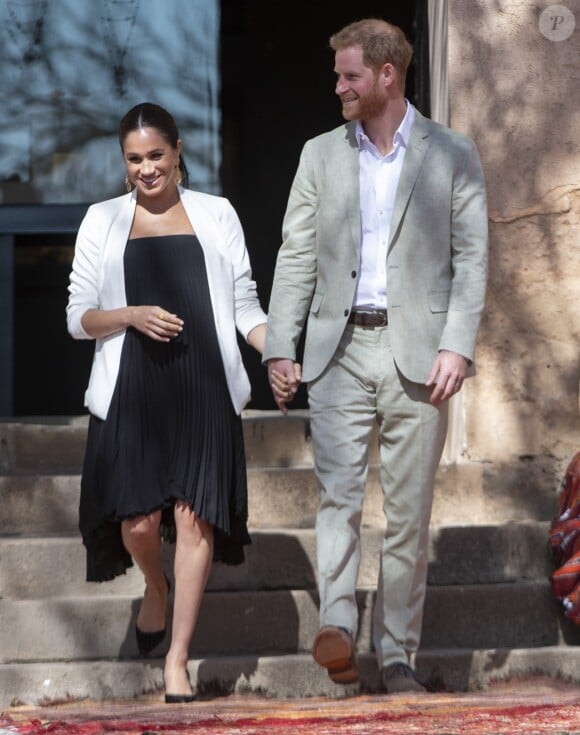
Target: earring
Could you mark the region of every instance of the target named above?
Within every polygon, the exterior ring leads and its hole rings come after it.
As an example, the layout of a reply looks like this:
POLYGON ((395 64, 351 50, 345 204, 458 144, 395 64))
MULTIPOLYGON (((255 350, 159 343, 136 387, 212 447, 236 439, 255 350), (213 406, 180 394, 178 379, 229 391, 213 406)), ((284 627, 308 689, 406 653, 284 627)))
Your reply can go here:
POLYGON ((128 173, 125 178, 125 183, 126 189, 128 193, 132 191, 132 184, 129 178, 128 173))
POLYGON ((182 182, 182 173, 178 166, 176 164, 174 177, 176 185, 180 185, 182 182))

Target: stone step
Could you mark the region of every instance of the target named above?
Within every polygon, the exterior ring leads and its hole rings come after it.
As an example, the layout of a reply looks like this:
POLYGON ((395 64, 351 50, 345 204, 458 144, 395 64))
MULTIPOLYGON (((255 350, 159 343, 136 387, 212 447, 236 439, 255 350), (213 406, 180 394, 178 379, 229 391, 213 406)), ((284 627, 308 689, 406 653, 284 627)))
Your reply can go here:
MULTIPOLYGON (((447 585, 488 584, 547 579, 553 569, 547 549, 548 524, 535 522, 494 526, 450 527, 431 527, 429 585, 447 585)), ((135 566, 126 574, 106 584, 85 583, 85 552, 79 536, 64 538, 0 538, 0 598, 30 599, 119 595, 140 596, 143 592, 143 576, 135 566)), ((222 564, 214 565, 208 584, 208 590, 218 591, 292 589, 312 589, 316 587, 315 533, 312 529, 278 530, 252 530, 253 545, 246 549, 246 564, 233 568, 222 564)), ((377 529, 364 529, 362 536, 362 555, 358 586, 371 588, 376 585, 382 532, 377 529)), ((164 565, 171 577, 173 545, 166 545, 163 550, 164 565)))
MULTIPOLYGON (((434 523, 487 523, 526 520, 549 520, 555 512, 557 490, 565 465, 548 457, 523 456, 513 458, 508 464, 464 461, 451 465, 440 465, 437 478, 434 517, 434 523)), ((250 487, 256 497, 256 508, 269 498, 260 498, 256 491, 265 485, 271 494, 272 484, 281 491, 269 503, 282 516, 290 512, 286 526, 309 526, 318 500, 318 490, 312 471, 313 457, 308 410, 297 410, 284 417, 276 411, 248 411, 243 413, 243 421, 247 460, 250 471, 250 487), (295 496, 291 491, 285 504, 287 488, 281 484, 288 481, 291 490, 303 489, 299 503, 295 504, 295 496), (297 468, 292 480, 282 480, 288 468, 297 468), (301 513, 304 502, 304 522, 293 520, 301 513)), ((0 475, 79 475, 86 438, 87 417, 43 418, 0 420, 0 475)), ((381 515, 380 498, 378 494, 368 516, 375 518, 381 515)), ((378 456, 375 440, 371 445, 370 465, 376 468, 378 456)), ((378 490, 377 469, 370 473, 369 486, 378 490)))
MULTIPOLYGON (((580 643, 580 628, 567 623, 552 597, 548 582, 527 582, 510 584, 428 587, 422 635, 422 649, 442 648, 453 649, 529 648, 580 643)), ((127 596, 109 596, 104 604, 101 598, 87 597, 34 600, 0 600, 0 663, 89 659, 133 658, 137 655, 134 626, 141 599, 127 596)), ((191 644, 191 654, 197 656, 253 654, 257 655, 308 652, 318 629, 318 600, 315 590, 289 591, 231 592, 211 592, 204 596, 197 627, 191 644)), ((356 645, 361 652, 371 652, 371 627, 374 592, 360 589, 358 600, 360 622, 356 645)), ((167 639, 159 648, 159 656, 167 649, 167 639)))
POLYGON ((0 421, 0 474, 34 473, 79 474, 85 447, 88 417, 30 417, 28 418, 5 418, 0 421))
MULTIPOLYGON (((485 525, 527 521, 549 521, 556 510, 556 498, 553 492, 528 497, 525 503, 521 496, 528 487, 514 484, 513 491, 500 493, 487 483, 479 466, 458 466, 439 467, 437 476, 431 521, 433 525, 485 525)), ((0 476, 0 532, 4 535, 55 535, 72 534, 77 533, 80 475, 27 475, 0 476)), ((249 522, 255 528, 313 528, 319 501, 319 488, 312 468, 248 468, 249 522)), ((369 469, 363 514, 363 526, 383 528, 384 520, 378 468, 369 469)))
MULTIPOLYGON (((41 417, 6 419, 0 420, 0 474, 36 473, 41 474, 80 474, 86 441, 88 416, 76 417, 41 417)), ((277 411, 243 411, 244 439, 248 467, 280 467, 312 465, 312 452, 308 414, 308 410, 295 410, 285 417, 277 411)))
MULTIPOLYGON (((0 663, 0 707, 18 698, 32 703, 77 697, 126 697, 161 688, 161 660, 138 660, 133 627, 144 587, 140 572, 136 569, 108 584, 84 584, 85 555, 77 530, 80 470, 86 437, 87 417, 0 421, 0 663)), ((548 578, 552 569, 547 550, 548 523, 555 510, 560 467, 524 456, 502 468, 469 461, 439 467, 432 520, 428 590, 418 668, 427 675, 434 664, 441 664, 447 684, 455 689, 476 688, 495 678, 540 673, 580 681, 580 629, 567 621, 551 595, 548 578)), ((312 449, 307 411, 293 411, 287 419, 275 412, 245 412, 244 421, 253 544, 247 551, 247 564, 236 568, 214 565, 191 649, 191 674, 202 690, 257 691, 275 696, 341 695, 345 690, 332 684, 307 654, 318 627, 314 526, 319 494, 312 467, 312 449)), ((363 549, 358 592, 360 625, 356 646, 362 654, 362 688, 372 689, 377 678, 371 643, 372 612, 383 518, 376 449, 373 445, 363 518, 363 549)), ((164 548, 165 569, 171 569, 172 547, 164 548)), ((157 653, 167 650, 166 640, 157 653)))
MULTIPOLYGON (((129 699, 158 692, 160 702, 163 698, 163 662, 160 658, 144 661, 79 661, 0 664, 0 708, 21 705, 46 705, 51 703, 84 699, 101 700, 129 699)), ((221 656, 190 660, 188 669, 192 685, 202 694, 217 696, 231 693, 252 694, 274 698, 304 698, 320 696, 335 698, 379 689, 376 659, 372 654, 359 655, 360 683, 344 687, 333 684, 324 671, 306 653, 274 656, 221 656)), ((418 674, 426 679, 437 666, 449 691, 476 691, 505 680, 524 679, 540 676, 580 683, 580 648, 566 648, 557 646, 530 649, 444 650, 418 651, 416 663, 418 674)))

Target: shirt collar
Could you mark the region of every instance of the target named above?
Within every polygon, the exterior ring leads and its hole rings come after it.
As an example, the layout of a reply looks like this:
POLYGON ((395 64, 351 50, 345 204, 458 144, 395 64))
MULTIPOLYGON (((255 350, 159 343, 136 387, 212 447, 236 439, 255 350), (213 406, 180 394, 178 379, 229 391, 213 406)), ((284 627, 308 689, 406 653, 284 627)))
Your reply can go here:
MULTIPOLYGON (((415 111, 413 105, 405 98, 406 108, 406 112, 403 119, 393 137, 393 149, 401 144, 405 147, 407 147, 410 134, 415 115, 415 111)), ((357 119, 355 132, 359 148, 362 148, 364 144, 368 143, 372 145, 372 143, 364 131, 361 121, 357 119)))

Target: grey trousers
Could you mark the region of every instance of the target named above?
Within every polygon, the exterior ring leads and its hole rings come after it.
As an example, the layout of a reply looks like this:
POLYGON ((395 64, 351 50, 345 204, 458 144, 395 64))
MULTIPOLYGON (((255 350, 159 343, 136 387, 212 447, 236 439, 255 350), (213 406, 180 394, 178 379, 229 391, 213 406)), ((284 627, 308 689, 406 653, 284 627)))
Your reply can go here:
POLYGON ((380 668, 398 661, 408 661, 418 648, 426 587, 428 556, 428 531, 432 505, 434 478, 444 444, 447 427, 447 404, 436 408, 429 403, 430 389, 405 379, 396 368, 391 351, 388 326, 375 328, 347 325, 336 353, 323 374, 308 386, 312 435, 315 453, 315 471, 322 489, 316 528, 321 625, 347 626, 356 635, 358 620, 355 592, 360 556, 360 528, 368 462, 369 443, 374 423, 378 422, 380 443, 381 480, 386 529, 382 545, 373 628, 373 641, 380 668))

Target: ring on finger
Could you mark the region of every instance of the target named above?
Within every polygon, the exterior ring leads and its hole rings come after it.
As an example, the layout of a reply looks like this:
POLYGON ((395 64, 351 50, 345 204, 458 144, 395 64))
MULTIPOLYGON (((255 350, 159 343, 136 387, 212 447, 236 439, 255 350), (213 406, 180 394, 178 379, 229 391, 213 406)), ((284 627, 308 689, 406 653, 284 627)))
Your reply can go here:
POLYGON ((165 315, 164 312, 160 312, 159 317, 157 317, 161 320, 164 320, 165 319, 165 315))

